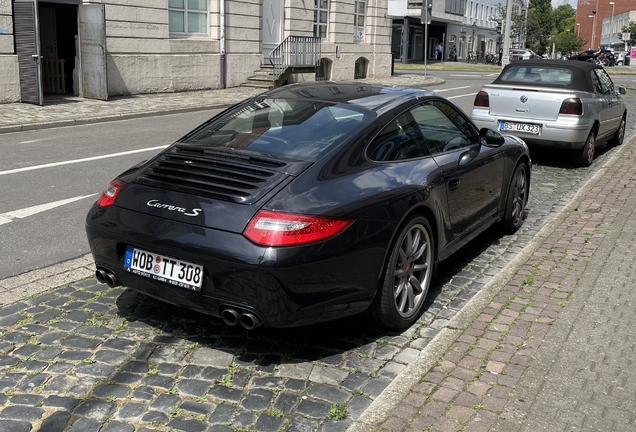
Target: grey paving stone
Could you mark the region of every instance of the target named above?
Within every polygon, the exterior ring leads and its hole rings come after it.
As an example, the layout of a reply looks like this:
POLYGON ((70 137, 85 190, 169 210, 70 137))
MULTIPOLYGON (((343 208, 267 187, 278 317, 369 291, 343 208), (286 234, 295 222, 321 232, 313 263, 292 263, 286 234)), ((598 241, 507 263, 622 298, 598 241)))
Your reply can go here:
POLYGON ((318 424, 315 420, 307 419, 302 417, 294 416, 291 420, 288 426, 284 432, 309 432, 313 431, 318 428, 318 424))
POLYGON ((127 372, 118 372, 113 375, 110 379, 113 383, 124 385, 137 384, 142 380, 143 376, 144 375, 127 372))
MULTIPOLYGON (((179 364, 165 363, 161 363, 157 365, 157 369, 161 375, 176 375, 182 368, 183 367, 179 364)), ((208 380, 208 378, 204 377, 201 378, 208 380)))
POLYGON ((28 344, 16 349, 12 352, 12 355, 20 358, 29 357, 36 353, 40 351, 40 347, 36 345, 28 344))
POLYGON ((9 398, 8 397, 8 396, 2 393, 0 393, 0 405, 4 405, 9 398))
POLYGON ((393 362, 388 362, 380 371, 380 376, 392 379, 396 378, 407 366, 404 364, 393 362))
POLYGON ((66 432, 99 432, 102 426, 102 422, 91 418, 81 418, 71 426, 66 432))
POLYGON ((148 409, 146 404, 131 402, 126 402, 121 405, 115 412, 113 417, 115 420, 119 420, 132 423, 138 423, 142 416, 148 409))
POLYGON ((251 429, 255 423, 257 419, 257 415, 255 413, 244 411, 238 411, 234 416, 232 420, 232 425, 236 428, 251 429))
POLYGON ((321 384, 317 384, 312 386, 307 393, 310 396, 327 401, 333 403, 340 403, 348 401, 352 396, 352 394, 345 390, 332 386, 321 384))
POLYGON ((206 393, 213 398, 218 399, 222 401, 233 402, 238 402, 242 395, 242 390, 231 388, 221 385, 215 385, 206 393))
POLYGON ((208 422, 212 424, 224 424, 229 423, 231 419, 236 408, 234 406, 225 404, 218 404, 208 419, 208 422))
POLYGON ((62 408, 68 411, 72 410, 79 402, 79 399, 71 397, 66 397, 55 395, 51 395, 44 399, 42 406, 45 407, 53 407, 62 408))
POLYGON ((234 430, 233 428, 223 425, 213 425, 206 431, 209 432, 233 432, 234 430))
POLYGON ((45 373, 38 373, 40 374, 30 376, 24 380, 15 388, 19 391, 26 392, 30 392, 34 389, 40 387, 49 380, 51 376, 45 373))
POLYGON ((154 399, 156 395, 155 391, 150 387, 144 386, 140 387, 139 387, 133 391, 132 395, 132 399, 136 400, 145 401, 150 401, 154 399))
POLYGON ((195 416, 202 415, 208 416, 214 409, 216 405, 209 403, 202 403, 186 400, 178 407, 186 412, 195 415, 195 416))
POLYGON ((363 412, 369 407, 372 402, 370 399, 365 398, 361 396, 355 396, 347 403, 347 413, 349 417, 355 420, 359 419, 363 412))
POLYGON ((177 385, 179 392, 185 395, 196 397, 205 395, 210 388, 211 383, 206 381, 185 379, 187 380, 181 380, 177 385))
POLYGON ((93 354, 89 351, 63 351, 56 359, 66 361, 73 362, 79 362, 87 359, 93 354))
POLYGON ((132 424, 128 424, 123 422, 115 421, 110 421, 106 426, 102 428, 100 432, 134 432, 135 428, 132 424))
POLYGON ((296 410, 297 413, 310 417, 319 419, 326 417, 329 411, 331 406, 327 403, 322 401, 316 401, 307 399, 301 401, 296 410))
POLYGON ((40 426, 39 430, 49 432, 63 432, 67 426, 71 417, 70 412, 66 411, 57 411, 44 418, 40 426))
POLYGON ((9 420, 0 419, 0 431, 5 432, 29 432, 33 429, 31 423, 25 421, 21 421, 9 420))
POLYGON ((44 345, 53 345, 58 343, 65 338, 68 337, 68 333, 64 331, 53 331, 39 337, 39 342, 44 345))
POLYGON ((223 367, 229 367, 234 359, 234 355, 217 349, 203 347, 195 350, 186 358, 186 362, 188 363, 206 366, 223 367))
POLYGON ((175 381, 173 378, 159 375, 153 375, 145 377, 142 381, 142 385, 169 390, 173 385, 175 381))
POLYGON ((157 411, 148 411, 142 416, 141 421, 144 423, 154 424, 152 423, 164 424, 168 422, 169 418, 167 414, 157 411))
POLYGON ((109 349, 99 350, 94 353, 94 359, 99 362, 114 365, 118 364, 124 361, 128 356, 126 352, 113 351, 109 349))
POLYGON ((93 363, 91 364, 79 364, 74 367, 75 374, 80 375, 84 375, 95 378, 105 378, 111 376, 115 371, 115 367, 100 363, 93 363))
POLYGON ((261 432, 276 432, 281 430, 285 424, 286 420, 284 417, 276 417, 264 414, 259 416, 254 426, 254 430, 261 432))
POLYGON ((169 414, 175 407, 181 403, 181 399, 178 395, 164 394, 159 394, 150 406, 149 409, 161 412, 167 414, 169 414))
POLYGON ((346 379, 341 382, 340 387, 350 390, 355 390, 359 389, 369 381, 370 377, 369 375, 362 373, 351 373, 346 379))
POLYGON ((112 384, 101 384, 93 390, 93 397, 101 399, 107 399, 113 397, 120 399, 126 399, 127 396, 130 390, 129 388, 124 386, 112 384))
POLYGON ((232 379, 232 386, 235 387, 242 388, 246 387, 248 383, 251 379, 253 375, 253 371, 249 369, 240 369, 234 375, 232 379))
POLYGON ((16 394, 10 397, 10 403, 16 405, 22 405, 35 406, 43 401, 44 397, 39 395, 27 394, 16 394))
POLYGON ((344 432, 351 426, 351 422, 347 420, 335 421, 330 420, 324 423, 318 430, 318 432, 344 432))
POLYGON ((255 411, 263 411, 267 409, 273 399, 274 395, 272 392, 261 388, 256 388, 248 391, 244 399, 242 400, 240 405, 244 408, 248 410, 255 411))
POLYGON ((36 360, 46 361, 50 361, 57 357, 62 351, 62 348, 58 347, 50 347, 40 346, 40 350, 33 355, 36 360))
POLYGON ((102 348, 115 349, 115 350, 128 351, 134 347, 139 343, 133 340, 116 338, 110 339, 105 341, 101 346, 102 348))
POLYGON ((82 416, 98 420, 100 420, 111 414, 117 406, 114 403, 102 401, 94 400, 87 400, 80 403, 75 409, 73 413, 76 415, 82 416))
POLYGON ((71 311, 69 311, 64 317, 65 320, 82 323, 90 319, 92 316, 91 314, 86 312, 75 310, 70 310, 80 306, 84 304, 79 302, 68 306, 64 308, 71 311))
POLYGON ((383 378, 376 378, 378 379, 373 379, 369 381, 369 383, 362 388, 362 392, 369 395, 373 398, 375 398, 380 395, 383 390, 390 384, 390 380, 383 378))
POLYGON ((141 361, 130 361, 118 368, 119 372, 127 372, 141 374, 147 374, 149 367, 148 363, 141 361))
POLYGON ((168 428, 172 428, 179 431, 188 432, 201 432, 207 429, 207 425, 203 422, 199 420, 193 419, 189 419, 178 417, 168 423, 168 428))
POLYGON ((32 407, 19 405, 17 406, 9 406, 4 408, 0 413, 0 419, 5 419, 23 421, 34 421, 40 419, 44 412, 45 411, 41 408, 32 407))
POLYGON ((283 388, 285 383, 284 379, 280 377, 257 377, 252 380, 251 385, 252 388, 267 388, 271 389, 278 388, 283 388))

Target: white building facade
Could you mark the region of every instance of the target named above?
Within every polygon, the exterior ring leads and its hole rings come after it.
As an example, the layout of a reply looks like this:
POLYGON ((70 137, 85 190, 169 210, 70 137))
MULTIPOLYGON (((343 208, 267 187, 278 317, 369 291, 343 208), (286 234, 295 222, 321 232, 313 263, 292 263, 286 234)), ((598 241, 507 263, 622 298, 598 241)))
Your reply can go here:
MULTIPOLYGON (((497 54, 501 45, 501 37, 498 33, 496 17, 498 4, 502 3, 505 11, 506 2, 501 0, 389 0, 389 10, 393 17, 393 55, 404 62, 423 60, 426 54, 427 60, 435 60, 435 47, 441 43, 443 47, 443 58, 445 61, 454 45, 460 60, 465 59, 468 53, 497 54), (420 20, 422 3, 431 5, 431 22, 426 30, 420 20), (404 3, 403 8, 393 7, 394 2, 404 3), (428 40, 424 43, 425 32, 428 40), (406 12, 397 14, 393 11, 406 12)), ((529 0, 512 0, 514 12, 526 15, 529 0)), ((524 40, 511 40, 511 47, 523 45, 524 40)))
MULTIPOLYGON (((270 52, 289 37, 316 37, 320 48, 320 66, 318 72, 321 79, 348 80, 365 76, 384 77, 391 73, 391 20, 387 13, 387 0, 110 0, 86 2, 82 0, 0 0, 0 102, 26 102, 41 103, 48 93, 75 93, 82 97, 105 99, 109 96, 222 88, 241 85, 263 64, 268 64, 270 52)), ((313 79, 312 75, 291 75, 289 81, 313 79)))

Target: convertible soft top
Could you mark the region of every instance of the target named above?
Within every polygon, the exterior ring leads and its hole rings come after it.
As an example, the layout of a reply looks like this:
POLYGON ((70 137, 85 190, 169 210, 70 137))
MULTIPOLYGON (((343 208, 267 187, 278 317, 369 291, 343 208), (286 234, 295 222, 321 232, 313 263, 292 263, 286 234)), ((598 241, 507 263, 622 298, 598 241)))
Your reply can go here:
POLYGON ((493 84, 511 85, 510 81, 502 79, 510 69, 516 68, 549 69, 566 69, 572 72, 572 78, 569 82, 563 83, 542 83, 537 85, 576 90, 580 90, 589 92, 593 91, 592 76, 592 70, 597 69, 602 69, 602 66, 589 62, 585 62, 565 60, 542 60, 527 60, 510 63, 503 69, 501 74, 495 80, 493 84))

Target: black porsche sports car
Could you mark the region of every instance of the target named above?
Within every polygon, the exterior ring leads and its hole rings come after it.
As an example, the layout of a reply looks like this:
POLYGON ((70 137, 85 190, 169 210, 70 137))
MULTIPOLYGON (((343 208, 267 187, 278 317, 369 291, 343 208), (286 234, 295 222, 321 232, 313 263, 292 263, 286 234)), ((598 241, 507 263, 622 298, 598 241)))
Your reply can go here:
POLYGON ((173 304, 222 318, 227 325, 289 327, 328 321, 369 310, 371 316, 384 326, 403 329, 419 318, 436 265, 493 224, 500 224, 504 231, 513 232, 521 226, 528 197, 531 165, 528 149, 523 140, 486 129, 478 130, 467 116, 448 100, 432 91, 355 83, 324 82, 284 86, 244 101, 215 116, 148 161, 136 165, 115 178, 86 215, 87 235, 96 265, 96 278, 112 287, 119 284, 173 304))

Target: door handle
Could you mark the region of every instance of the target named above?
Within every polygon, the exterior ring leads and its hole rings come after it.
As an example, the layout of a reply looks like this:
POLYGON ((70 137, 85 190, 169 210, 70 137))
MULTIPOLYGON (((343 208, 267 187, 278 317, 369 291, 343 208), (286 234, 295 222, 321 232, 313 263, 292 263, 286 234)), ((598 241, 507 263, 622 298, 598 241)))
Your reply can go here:
POLYGON ((460 186, 460 180, 458 179, 452 179, 450 180, 449 181, 449 187, 450 191, 454 191, 458 189, 460 186))

